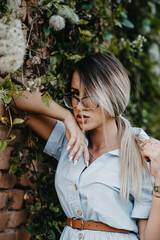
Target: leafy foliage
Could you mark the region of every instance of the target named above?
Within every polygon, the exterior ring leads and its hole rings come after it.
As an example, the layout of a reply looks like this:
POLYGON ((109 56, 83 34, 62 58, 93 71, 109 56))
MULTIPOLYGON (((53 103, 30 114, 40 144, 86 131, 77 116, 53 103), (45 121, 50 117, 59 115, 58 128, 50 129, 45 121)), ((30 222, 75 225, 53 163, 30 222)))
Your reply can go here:
MULTIPOLYGON (((4 141, 0 140, 0 151, 4 149, 10 136, 10 131, 13 126, 23 122, 23 115, 18 111, 19 115, 15 120, 10 111, 10 105, 14 104, 12 98, 23 94, 23 90, 26 89, 31 92, 41 91, 42 95, 42 102, 48 107, 52 99, 63 105, 62 98, 65 91, 67 91, 67 81, 70 80, 73 62, 82 58, 86 55, 96 52, 106 52, 119 58, 127 70, 130 78, 132 87, 131 96, 131 100, 125 115, 129 118, 133 125, 141 127, 154 137, 159 138, 160 124, 160 103, 159 99, 160 95, 160 51, 159 47, 160 21, 160 2, 156 0, 151 1, 147 0, 142 1, 104 0, 95 0, 91 1, 83 0, 70 1, 52 0, 45 0, 37 1, 32 0, 26 1, 26 5, 22 6, 23 12, 21 17, 28 45, 23 68, 14 73, 7 75, 2 75, 3 80, 0 86, 0 100, 7 108, 8 114, 5 116, 0 116, 0 123, 9 127, 9 133, 4 141), (56 32, 50 26, 50 18, 54 15, 59 15, 65 19, 65 28, 56 32)), ((35 177, 30 179, 37 184, 36 190, 28 193, 34 199, 30 204, 26 199, 26 207, 33 215, 32 224, 28 225, 27 231, 33 234, 33 239, 58 239, 65 219, 56 197, 54 186, 54 174, 56 166, 42 152, 44 143, 41 143, 33 133, 27 132, 26 137, 30 140, 15 147, 15 152, 12 153, 12 163, 10 171, 20 177, 25 173, 29 171, 31 166, 34 169, 35 177), (49 166, 45 173, 40 174, 36 173, 34 162, 35 158, 41 164, 49 166)), ((4 1, 0 1, 1 15, 4 15, 9 7, 4 1)))

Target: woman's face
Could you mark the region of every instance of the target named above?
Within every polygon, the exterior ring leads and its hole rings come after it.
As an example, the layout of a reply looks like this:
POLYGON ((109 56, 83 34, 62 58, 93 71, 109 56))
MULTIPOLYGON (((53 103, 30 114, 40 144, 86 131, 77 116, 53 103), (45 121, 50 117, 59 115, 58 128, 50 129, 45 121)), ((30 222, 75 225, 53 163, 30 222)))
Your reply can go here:
MULTIPOLYGON (((81 102, 78 102, 76 107, 73 111, 74 116, 80 127, 82 129, 86 131, 92 130, 103 127, 103 116, 102 109, 100 106, 97 109, 93 110, 89 110, 85 108, 81 102)), ((85 90, 83 84, 80 83, 80 78, 78 73, 76 72, 75 71, 72 77, 71 88, 72 95, 80 99, 87 96, 85 92, 85 90)), ((105 119, 109 118, 108 117, 108 112, 105 110, 103 110, 104 111, 105 119)), ((97 104, 96 102, 95 105, 97 104)))

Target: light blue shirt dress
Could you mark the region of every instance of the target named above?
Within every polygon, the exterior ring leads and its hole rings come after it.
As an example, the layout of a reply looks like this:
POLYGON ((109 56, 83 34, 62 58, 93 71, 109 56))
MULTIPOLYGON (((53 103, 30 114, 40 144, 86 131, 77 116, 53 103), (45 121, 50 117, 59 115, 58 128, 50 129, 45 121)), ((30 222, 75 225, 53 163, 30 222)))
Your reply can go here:
MULTIPOLYGON (((82 155, 76 165, 73 165, 73 162, 68 160, 69 151, 66 150, 67 142, 64 123, 60 121, 57 121, 56 125, 51 134, 45 146, 44 152, 58 160, 58 164, 55 179, 55 185, 58 197, 62 207, 67 217, 81 219, 91 221, 103 222, 115 228, 133 231, 135 233, 120 233, 100 231, 90 230, 82 230, 74 229, 68 226, 65 227, 59 240, 76 240, 80 239, 89 240, 137 240, 138 236, 137 219, 145 219, 149 217, 151 207, 152 195, 152 187, 145 173, 143 177, 143 185, 141 195, 138 200, 135 199, 131 191, 128 203, 120 198, 120 180, 119 157, 119 149, 104 154, 99 157, 87 168, 83 171, 86 166, 82 155)), ((139 135, 143 141, 149 138, 147 135, 141 128, 132 128, 134 134, 139 135)), ((86 142, 88 145, 88 141, 86 137, 86 142)))

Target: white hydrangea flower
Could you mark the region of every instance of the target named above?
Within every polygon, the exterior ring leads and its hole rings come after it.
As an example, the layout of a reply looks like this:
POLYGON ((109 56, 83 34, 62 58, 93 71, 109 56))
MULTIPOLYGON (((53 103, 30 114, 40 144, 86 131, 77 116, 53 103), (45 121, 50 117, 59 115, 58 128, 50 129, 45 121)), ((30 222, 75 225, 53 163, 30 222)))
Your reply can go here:
POLYGON ((22 27, 21 21, 19 19, 15 19, 11 21, 7 24, 10 26, 21 29, 22 27))
POLYGON ((2 39, 1 41, 0 39, 0 54, 3 55, 12 54, 14 51, 14 46, 12 42, 13 41, 7 40, 2 39))
POLYGON ((14 55, 6 55, 1 57, 0 60, 0 71, 3 72, 13 72, 17 70, 22 64, 23 60, 22 55, 17 54, 16 56, 14 55))
POLYGON ((67 19, 72 23, 74 24, 78 24, 79 22, 79 18, 77 14, 73 12, 75 19, 74 21, 70 14, 66 9, 62 9, 64 10, 58 10, 57 14, 67 19))
POLYGON ((25 54, 25 46, 26 48, 25 40, 22 29, 21 22, 20 20, 16 19, 12 19, 8 24, 4 24, 4 23, 0 21, 0 56, 1 54, 0 61, 0 71, 3 72, 11 72, 15 71, 19 68, 20 68, 23 62, 23 58, 25 54))
POLYGON ((158 44, 154 43, 153 43, 149 49, 149 56, 150 60, 154 62, 158 62, 160 59, 160 55, 159 48, 158 44))
POLYGON ((8 30, 7 35, 7 39, 12 39, 13 42, 17 42, 17 40, 20 41, 23 39, 24 39, 24 35, 23 34, 22 29, 16 28, 17 27, 12 27, 8 30))
POLYGON ((65 21, 63 17, 57 15, 53 15, 49 20, 49 25, 51 29, 52 27, 55 31, 59 31, 65 28, 65 21))
POLYGON ((5 39, 6 37, 8 26, 4 24, 1 22, 0 23, 0 39, 5 39))
POLYGON ((11 20, 11 18, 14 19, 17 17, 17 14, 20 15, 20 10, 21 0, 7 0, 7 3, 11 6, 12 10, 12 11, 13 12, 9 13, 8 14, 10 18, 11 20))
POLYGON ((20 7, 21 3, 21 0, 7 0, 7 2, 10 6, 11 5, 12 8, 16 7, 20 7))

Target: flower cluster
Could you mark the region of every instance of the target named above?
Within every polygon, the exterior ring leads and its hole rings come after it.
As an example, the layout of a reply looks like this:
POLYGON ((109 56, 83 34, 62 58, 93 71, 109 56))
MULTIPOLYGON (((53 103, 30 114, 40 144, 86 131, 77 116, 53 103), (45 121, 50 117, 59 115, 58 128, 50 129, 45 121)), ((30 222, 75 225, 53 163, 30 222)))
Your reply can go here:
POLYGON ((79 18, 77 14, 72 10, 67 8, 62 9, 64 10, 58 10, 57 15, 53 15, 49 20, 49 24, 50 28, 54 29, 54 31, 59 31, 65 28, 65 19, 66 19, 73 24, 79 24, 79 18))
POLYGON ((140 35, 138 35, 137 38, 138 39, 136 39, 131 42, 127 39, 121 38, 119 46, 121 50, 122 49, 125 48, 130 50, 132 52, 139 52, 139 53, 143 51, 143 43, 146 42, 146 38, 144 36, 140 35))
POLYGON ((41 64, 41 60, 40 57, 36 56, 34 56, 31 60, 31 64, 33 65, 37 65, 41 64))
POLYGON ((49 20, 49 24, 50 28, 53 28, 55 32, 56 31, 59 31, 65 28, 65 21, 63 17, 57 15, 53 15, 49 20))
POLYGON ((41 89, 43 89, 43 86, 41 84, 41 78, 37 78, 35 79, 31 79, 29 82, 27 78, 25 85, 24 83, 24 87, 25 86, 27 91, 33 92, 37 92, 41 89))
POLYGON ((138 35, 137 38, 137 40, 136 38, 133 42, 132 40, 132 45, 133 51, 137 52, 136 51, 142 52, 143 50, 143 43, 146 42, 146 38, 144 36, 140 35, 138 35))
POLYGON ((24 37, 21 24, 21 21, 17 19, 12 19, 8 24, 4 24, 1 20, 0 23, 0 71, 3 72, 11 72, 15 71, 21 66, 23 62, 23 58, 25 53, 25 46, 26 46, 24 37))

